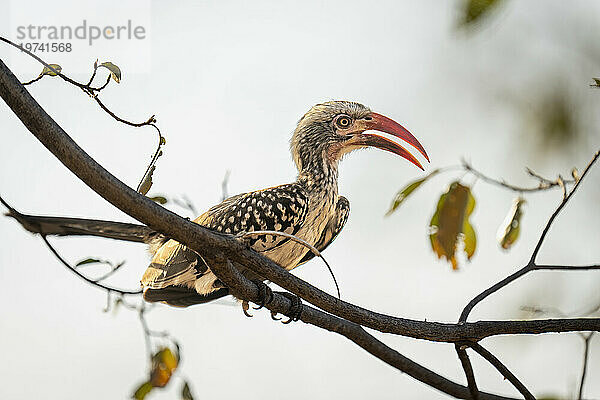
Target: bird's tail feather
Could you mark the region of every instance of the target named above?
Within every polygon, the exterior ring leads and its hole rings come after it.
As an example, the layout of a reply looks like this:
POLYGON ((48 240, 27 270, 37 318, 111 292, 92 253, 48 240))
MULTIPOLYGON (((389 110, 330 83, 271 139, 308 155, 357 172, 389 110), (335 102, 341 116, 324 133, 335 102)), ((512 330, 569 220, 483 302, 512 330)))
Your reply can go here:
POLYGON ((169 286, 169 287, 158 289, 153 289, 149 288, 145 290, 143 295, 145 300, 149 302, 163 302, 169 305, 177 307, 187 307, 192 305, 205 303, 228 295, 230 291, 226 288, 221 288, 204 295, 197 293, 194 289, 178 286, 169 286))

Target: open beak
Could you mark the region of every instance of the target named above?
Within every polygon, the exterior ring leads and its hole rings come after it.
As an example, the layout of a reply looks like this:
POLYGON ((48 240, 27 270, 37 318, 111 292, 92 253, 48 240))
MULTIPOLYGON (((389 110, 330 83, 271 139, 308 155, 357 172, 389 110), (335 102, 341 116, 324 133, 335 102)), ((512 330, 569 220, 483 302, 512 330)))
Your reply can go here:
MULTIPOLYGON (((375 130, 393 135, 408 143, 418 150, 429 162, 430 160, 425 150, 418 140, 406 129, 395 121, 380 114, 375 113, 371 113, 368 118, 359 121, 361 131, 371 130, 375 130)), ((403 157, 421 169, 424 170, 420 162, 410 153, 406 149, 395 142, 378 135, 372 134, 366 134, 362 133, 355 135, 354 144, 374 147, 394 153, 403 157)))

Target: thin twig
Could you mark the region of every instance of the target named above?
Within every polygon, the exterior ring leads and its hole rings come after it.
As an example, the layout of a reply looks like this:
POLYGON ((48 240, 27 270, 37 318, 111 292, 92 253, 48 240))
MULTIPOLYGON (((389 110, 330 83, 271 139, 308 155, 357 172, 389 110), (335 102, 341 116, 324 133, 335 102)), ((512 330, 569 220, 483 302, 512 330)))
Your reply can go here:
MULTIPOLYGON (((526 192, 536 192, 551 189, 560 185, 559 180, 553 181, 543 178, 529 170, 527 171, 531 176, 541 180, 537 187, 522 187, 510 184, 503 180, 499 180, 489 177, 476 169, 464 159, 462 161, 462 167, 467 171, 486 182, 512 191, 521 193, 526 192)), ((564 180, 563 183, 576 183, 575 180, 564 180)))
POLYGON ((600 269, 600 265, 596 264, 592 265, 572 266, 570 265, 548 265, 544 264, 538 265, 536 264, 533 269, 536 270, 554 270, 577 271, 583 271, 596 270, 600 269))
POLYGON ((553 222, 572 197, 577 190, 583 180, 600 156, 600 150, 595 153, 593 157, 586 167, 581 176, 574 185, 571 190, 551 216, 548 221, 542 232, 530 259, 530 264, 535 264, 536 259, 539 251, 553 222))
POLYGON ((592 338, 594 333, 592 332, 587 335, 588 336, 583 337, 584 341, 584 351, 582 371, 581 377, 579 385, 578 396, 578 400, 582 400, 584 385, 587 372, 589 353, 589 343, 592 338))
POLYGON ((306 247, 316 256, 320 257, 323 261, 328 269, 336 287, 338 299, 341 299, 340 290, 337 281, 333 272, 329 264, 326 259, 322 256, 321 252, 313 246, 304 240, 293 235, 284 232, 268 230, 262 230, 264 231, 259 231, 243 232, 235 236, 240 238, 244 238, 249 236, 266 235, 275 235, 285 237, 290 239, 306 247))
POLYGON ((122 295, 138 295, 142 293, 142 290, 133 291, 120 289, 108 286, 107 286, 87 277, 83 274, 78 271, 68 263, 48 241, 45 235, 41 235, 42 239, 46 244, 51 251, 62 264, 76 275, 85 281, 92 285, 105 290, 112 292, 118 293, 122 295))
POLYGON ((228 190, 228 184, 231 171, 229 170, 228 169, 225 173, 221 186, 222 196, 221 200, 223 201, 229 197, 228 190))
POLYGON ((43 78, 44 75, 42 74, 41 73, 38 77, 31 80, 23 83, 24 86, 26 86, 34 83, 38 81, 43 78))
POLYGON ((100 282, 108 278, 118 271, 125 263, 124 261, 114 266, 111 266, 111 269, 106 273, 98 278, 97 278, 93 281, 97 282, 100 282))
POLYGON ((497 358, 490 352, 478 343, 470 343, 467 345, 479 354, 498 370, 499 373, 506 379, 523 395, 525 399, 530 400, 535 400, 535 397, 531 393, 517 377, 497 358))
POLYGON ((479 392, 475 378, 473 369, 468 355, 466 351, 466 347, 460 344, 456 343, 455 345, 455 349, 462 366, 465 373, 470 394, 473 400, 479 400, 479 392))

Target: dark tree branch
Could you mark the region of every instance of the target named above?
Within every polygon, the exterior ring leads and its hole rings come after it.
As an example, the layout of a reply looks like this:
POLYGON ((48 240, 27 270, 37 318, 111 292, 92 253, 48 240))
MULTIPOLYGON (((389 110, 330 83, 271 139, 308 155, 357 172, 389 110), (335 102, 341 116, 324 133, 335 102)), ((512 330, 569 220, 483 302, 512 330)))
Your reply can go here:
POLYGON ((10 206, 0 197, 0 202, 10 211, 4 215, 12 217, 23 226, 22 227, 30 232, 40 234, 44 236, 79 236, 84 235, 101 237, 119 240, 135 242, 147 242, 158 234, 154 231, 146 226, 135 224, 88 219, 55 217, 27 215, 20 213, 10 206))
POLYGON ((479 392, 475 378, 473 369, 468 355, 466 351, 466 346, 456 343, 455 345, 455 349, 466 377, 469 391, 470 395, 473 400, 479 400, 479 392))
MULTIPOLYGON (((467 399, 471 398, 468 388, 453 382, 414 362, 370 335, 359 325, 323 312, 312 307, 304 305, 300 320, 329 331, 337 333, 349 339, 374 356, 416 379, 447 394, 451 395, 457 398, 467 399)), ((244 277, 234 265, 222 255, 218 255, 210 266, 211 270, 216 274, 221 281, 225 283, 236 297, 254 302, 260 302, 259 291, 255 284, 244 277)), ((272 301, 264 306, 273 312, 285 314, 289 311, 291 304, 289 299, 274 291, 272 301)), ((480 399, 506 399, 506 397, 480 392, 480 399)))
MULTIPOLYGON (((586 318, 562 318, 522 321, 479 321, 460 325, 421 321, 399 318, 378 313, 347 303, 325 293, 299 278, 278 267, 275 272, 282 275, 274 275, 268 270, 263 271, 268 279, 281 282, 290 281, 291 292, 315 293, 312 298, 318 298, 313 304, 330 312, 364 326, 384 332, 428 340, 443 342, 477 341, 490 336, 514 334, 536 334, 553 332, 600 331, 600 319, 586 318)), ((136 242, 144 242, 159 234, 146 226, 116 222, 69 218, 30 216, 18 213, 19 218, 15 218, 26 230, 44 235, 89 235, 136 242)), ((16 211, 3 202, 13 215, 16 211)))
POLYGON ((478 343, 471 343, 467 344, 470 347, 485 359, 498 370, 499 373, 506 379, 523 395, 526 400, 535 400, 535 397, 531 393, 517 377, 498 359, 490 352, 478 343))

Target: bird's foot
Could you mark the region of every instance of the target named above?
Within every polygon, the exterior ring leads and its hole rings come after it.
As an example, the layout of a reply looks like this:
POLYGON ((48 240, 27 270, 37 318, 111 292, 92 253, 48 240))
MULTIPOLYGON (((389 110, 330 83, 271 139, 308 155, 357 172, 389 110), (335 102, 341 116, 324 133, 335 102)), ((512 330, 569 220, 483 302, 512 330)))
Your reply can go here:
POLYGON ((257 307, 254 307, 255 310, 258 310, 264 307, 265 305, 270 303, 273 299, 273 292, 270 287, 263 282, 259 280, 251 280, 257 286, 259 293, 259 298, 257 303, 257 307))
MULTIPOLYGON (((286 313, 283 314, 289 319, 281 322, 284 324, 288 324, 294 321, 298 321, 301 317, 303 309, 303 305, 301 299, 296 295, 291 293, 285 292, 276 292, 279 294, 287 298, 291 303, 290 307, 286 313)), ((272 319, 278 320, 272 313, 272 319)))
MULTIPOLYGON (((257 286, 259 293, 259 298, 257 303, 256 303, 258 307, 252 307, 256 310, 263 308, 266 305, 270 303, 273 299, 273 291, 263 282, 259 280, 251 280, 257 286)), ((254 316, 247 311, 250 309, 249 301, 243 300, 242 303, 242 309, 245 316, 250 317, 254 316)))

